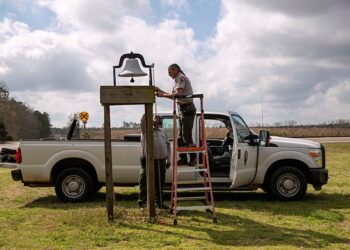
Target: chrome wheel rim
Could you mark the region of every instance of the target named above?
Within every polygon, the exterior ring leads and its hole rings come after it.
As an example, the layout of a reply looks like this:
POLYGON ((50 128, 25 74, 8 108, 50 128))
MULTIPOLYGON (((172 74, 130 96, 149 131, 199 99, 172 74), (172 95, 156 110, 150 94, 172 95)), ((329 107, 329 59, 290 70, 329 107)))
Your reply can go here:
POLYGON ((278 178, 277 183, 277 188, 278 192, 284 196, 289 197, 296 195, 299 191, 301 186, 299 178, 295 175, 290 173, 285 173, 278 178))
POLYGON ((84 179, 82 177, 75 175, 70 175, 65 178, 62 183, 62 190, 65 195, 70 198, 77 198, 83 194, 86 188, 84 179))

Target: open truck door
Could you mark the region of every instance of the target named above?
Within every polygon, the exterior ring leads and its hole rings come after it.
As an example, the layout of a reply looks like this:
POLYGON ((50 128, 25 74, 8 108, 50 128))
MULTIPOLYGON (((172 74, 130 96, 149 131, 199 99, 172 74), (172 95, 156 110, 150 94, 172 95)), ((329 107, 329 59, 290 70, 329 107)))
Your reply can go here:
POLYGON ((254 178, 256 174, 257 166, 257 141, 258 137, 255 133, 250 130, 242 118, 238 114, 233 112, 229 112, 230 118, 232 125, 233 138, 232 153, 230 172, 230 178, 232 182, 231 188, 235 188, 243 186, 250 185, 254 178))

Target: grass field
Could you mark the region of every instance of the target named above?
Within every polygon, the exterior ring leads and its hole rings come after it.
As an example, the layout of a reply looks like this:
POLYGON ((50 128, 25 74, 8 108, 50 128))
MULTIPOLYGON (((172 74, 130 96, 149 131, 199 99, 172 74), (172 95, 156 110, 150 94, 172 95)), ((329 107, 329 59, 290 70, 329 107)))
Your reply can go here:
POLYGON ((157 224, 147 223, 147 212, 140 212, 136 205, 137 188, 116 188, 115 221, 109 224, 106 219, 105 196, 103 191, 99 192, 91 201, 79 204, 64 204, 57 201, 52 188, 33 188, 25 187, 19 182, 12 181, 9 169, 0 169, 0 249, 128 249, 132 248, 199 249, 294 249, 301 248, 320 249, 350 249, 350 143, 326 144, 327 166, 330 172, 330 180, 321 192, 315 192, 310 185, 306 196, 303 200, 295 202, 282 202, 271 200, 264 192, 223 192, 215 194, 218 224, 212 224, 209 214, 195 211, 181 214, 178 218, 178 226, 172 226, 172 219, 166 210, 159 211, 157 224))

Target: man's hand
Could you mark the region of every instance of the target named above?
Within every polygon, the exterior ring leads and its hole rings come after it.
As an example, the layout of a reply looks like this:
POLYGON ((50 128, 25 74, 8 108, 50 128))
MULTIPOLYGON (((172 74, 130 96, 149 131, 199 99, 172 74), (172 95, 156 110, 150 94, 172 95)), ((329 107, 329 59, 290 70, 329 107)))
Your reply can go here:
POLYGON ((155 91, 158 93, 166 93, 158 87, 155 87, 155 91))
POLYGON ((165 92, 163 91, 158 87, 155 87, 155 95, 158 97, 162 97, 162 95, 161 94, 165 92))
POLYGON ((166 95, 167 93, 160 89, 161 88, 155 87, 155 95, 158 97, 166 97, 166 95))

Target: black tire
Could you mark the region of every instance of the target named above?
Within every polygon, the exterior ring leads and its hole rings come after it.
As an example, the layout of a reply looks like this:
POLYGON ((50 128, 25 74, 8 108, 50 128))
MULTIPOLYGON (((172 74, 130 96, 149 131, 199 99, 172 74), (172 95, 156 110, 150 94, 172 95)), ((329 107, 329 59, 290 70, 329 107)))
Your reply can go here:
POLYGON ((92 192, 93 188, 93 182, 91 176, 85 171, 79 168, 69 168, 62 171, 57 177, 55 183, 55 191, 58 199, 64 202, 79 202, 84 201, 88 197, 89 197, 92 192))
POLYGON ((103 186, 104 185, 98 182, 95 182, 92 189, 92 194, 97 193, 103 186))
POLYGON ((269 184, 269 193, 274 197, 280 200, 287 201, 297 200, 304 196, 306 192, 307 188, 307 180, 305 175, 302 171, 295 167, 289 166, 285 166, 280 168, 279 168, 272 173, 269 184))
POLYGON ((260 187, 264 192, 269 193, 270 193, 270 188, 268 184, 269 183, 265 183, 260 187))

